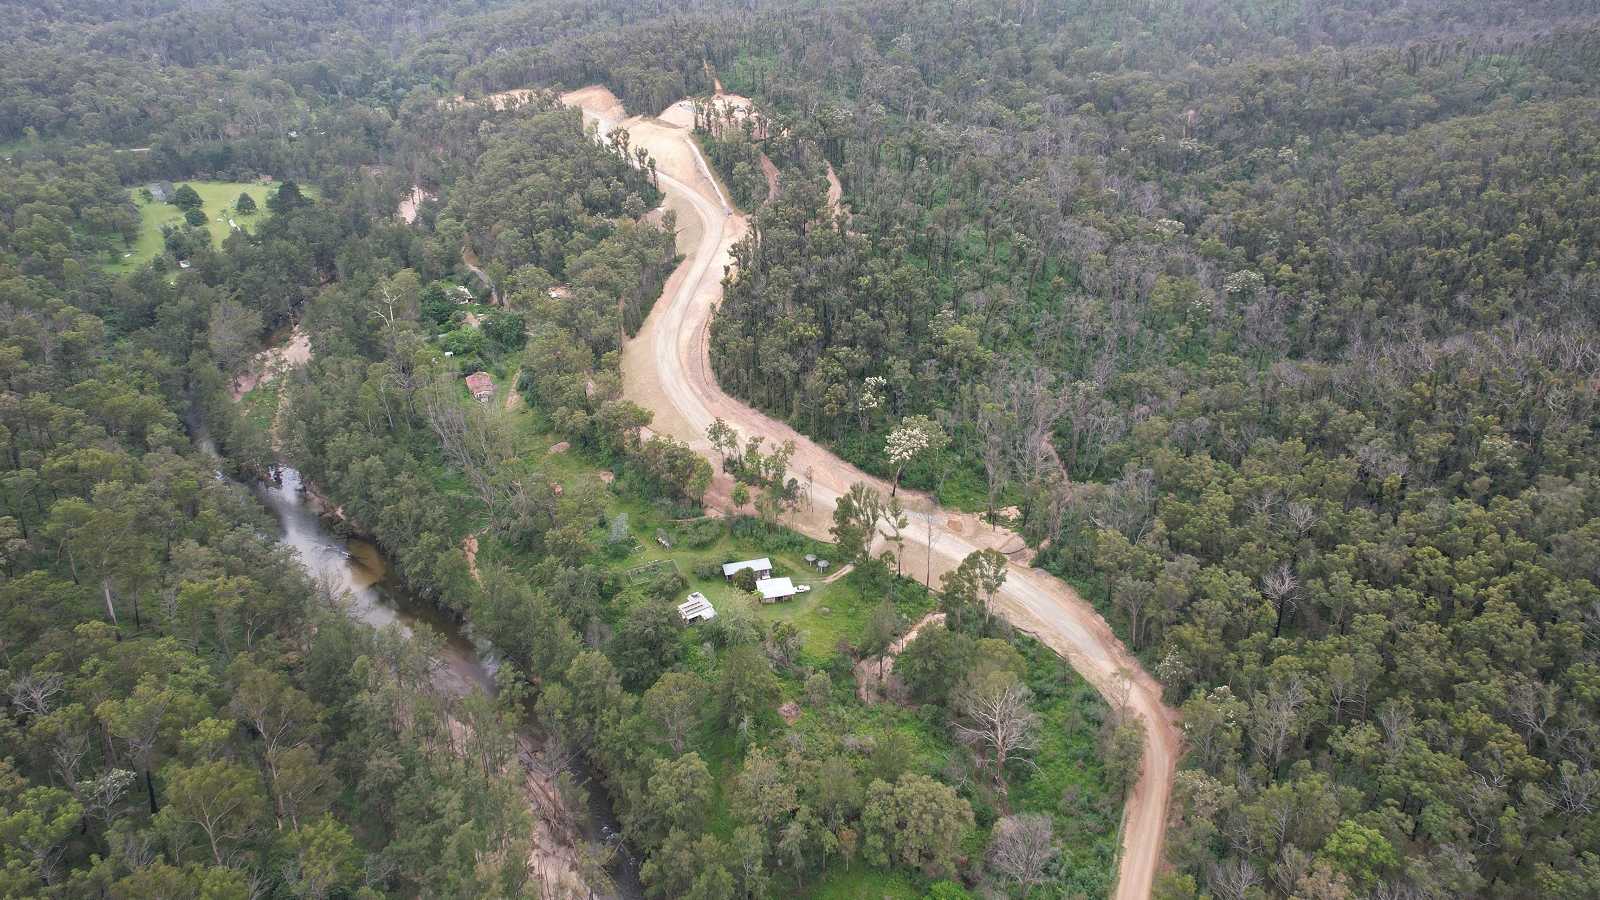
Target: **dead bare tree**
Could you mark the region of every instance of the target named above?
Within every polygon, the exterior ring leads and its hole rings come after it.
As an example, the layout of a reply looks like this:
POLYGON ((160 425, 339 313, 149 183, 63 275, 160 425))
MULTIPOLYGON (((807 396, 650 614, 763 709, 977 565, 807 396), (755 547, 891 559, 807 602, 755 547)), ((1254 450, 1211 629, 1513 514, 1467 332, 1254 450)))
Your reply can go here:
POLYGON ((1297 536, 1303 536, 1318 522, 1318 516, 1314 506, 1307 502, 1301 501, 1290 501, 1285 508, 1285 518, 1295 531, 1297 536))
POLYGON ((1208 884, 1218 896, 1227 900, 1244 900, 1262 880, 1261 875, 1248 860, 1235 857, 1210 866, 1208 872, 1208 884))
POLYGON ((1507 707, 1510 717, 1523 737, 1532 746, 1535 735, 1548 742, 1548 725, 1556 717, 1559 707, 1559 695, 1555 686, 1546 684, 1534 678, 1519 676, 1507 687, 1507 707))
POLYGON ((1298 589, 1298 581, 1289 563, 1284 562, 1264 576, 1262 583, 1262 592, 1274 605, 1276 612, 1276 619, 1274 637, 1280 636, 1287 611, 1292 608, 1298 589))
POLYGON ((1278 766, 1292 739, 1300 730, 1301 713, 1310 698, 1309 692, 1299 677, 1273 686, 1263 693, 1256 695, 1252 704, 1251 736, 1256 755, 1274 768, 1278 766))
POLYGON ((1026 897, 1036 885, 1042 882, 1051 863, 1058 854, 1053 835, 1053 824, 1049 816, 1041 814, 1003 816, 995 824, 988 853, 990 868, 1019 886, 1026 897))
POLYGON ((1551 788, 1551 795, 1557 807, 1570 818, 1580 819, 1592 814, 1600 805, 1600 770, 1582 769, 1570 761, 1564 760, 1559 764, 1557 776, 1551 788))
POLYGON ((13 680, 9 688, 13 705, 24 714, 31 717, 44 717, 54 708, 56 698, 64 688, 64 678, 58 673, 24 673, 13 680))
POLYGON ((1138 543, 1144 536, 1153 522, 1156 495, 1154 473, 1151 469, 1130 469, 1099 493, 1091 518, 1097 526, 1118 531, 1131 543, 1138 543))
POLYGON ((986 511, 992 516, 998 496, 1009 482, 1011 474, 1007 449, 1007 432, 1014 426, 1009 418, 1010 410, 1000 403, 985 402, 979 404, 978 421, 978 431, 984 436, 980 451, 987 479, 986 511))
POLYGON ((1014 480, 1029 488, 1038 484, 1045 473, 1063 469, 1052 440, 1055 425, 1071 406, 1073 399, 1070 393, 1058 389, 1054 377, 1042 367, 1010 363, 1000 368, 996 376, 981 394, 985 411, 980 422, 986 433, 985 463, 1003 461, 1003 469, 1014 480))
POLYGON ((958 701, 961 718, 955 724, 955 733, 959 740, 973 748, 976 756, 987 755, 992 766, 996 788, 1003 794, 1006 790, 1004 769, 1012 761, 1028 762, 1023 755, 1036 749, 1039 716, 1030 709, 1031 691, 1010 672, 993 672, 981 677, 964 691, 958 701))
POLYGON ((1270 866, 1273 882, 1285 896, 1296 896, 1296 889, 1305 878, 1309 875, 1313 858, 1307 853, 1292 845, 1283 846, 1278 862, 1270 866))

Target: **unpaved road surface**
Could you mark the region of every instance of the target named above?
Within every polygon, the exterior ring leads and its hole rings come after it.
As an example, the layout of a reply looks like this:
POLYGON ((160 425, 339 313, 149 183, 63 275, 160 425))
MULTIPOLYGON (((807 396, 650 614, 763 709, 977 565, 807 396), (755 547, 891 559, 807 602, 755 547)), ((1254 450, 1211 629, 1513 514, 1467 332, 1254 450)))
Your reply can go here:
POLYGON ((842 185, 830 161, 826 166, 826 177, 828 182, 827 201, 830 208, 836 215, 841 212, 842 190, 842 185))
POLYGON ((780 174, 778 169, 771 159, 764 152, 760 154, 759 161, 762 171, 766 179, 768 188, 767 202, 772 202, 777 199, 780 189, 780 174))
POLYGON ((490 302, 494 305, 499 305, 500 300, 496 286, 489 276, 478 264, 478 258, 469 246, 463 246, 461 258, 464 265, 480 282, 490 293, 490 302))
POLYGON ((877 701, 879 693, 888 693, 893 696, 903 688, 903 682, 893 676, 895 661, 926 627, 945 622, 946 614, 942 612, 930 612, 917 622, 902 636, 890 644, 882 656, 865 658, 856 664, 853 671, 857 684, 857 694, 863 703, 870 704, 877 701))
MULTIPOLYGON (((655 159, 668 206, 678 211, 678 247, 687 257, 669 280, 637 337, 626 345, 622 364, 626 397, 654 412, 652 430, 684 441, 714 463, 717 455, 704 433, 718 416, 745 435, 762 435, 774 444, 792 440, 796 448, 790 470, 804 482, 810 478, 810 504, 786 523, 797 530, 827 541, 834 505, 854 482, 865 482, 887 496, 889 485, 847 464, 787 425, 747 406, 720 390, 708 360, 708 326, 722 295, 722 278, 732 261, 731 248, 746 232, 747 220, 729 205, 692 141, 683 101, 656 117, 617 120, 621 105, 605 88, 591 87, 564 96, 603 132, 618 124, 629 129, 633 146, 644 146, 655 159)), ((995 603, 1005 618, 1053 648, 1113 703, 1125 697, 1127 709, 1144 723, 1147 739, 1140 777, 1125 806, 1122 855, 1115 897, 1121 900, 1147 899, 1161 858, 1167 811, 1181 741, 1173 713, 1162 704, 1160 686, 1121 643, 1101 616, 1069 586, 1043 571, 1014 564, 995 603)), ((1019 536, 967 514, 943 510, 928 498, 909 491, 900 495, 910 518, 903 563, 906 574, 932 584, 974 550, 1014 546, 1019 536)), ((726 506, 731 486, 727 475, 719 473, 708 495, 708 503, 726 506)))

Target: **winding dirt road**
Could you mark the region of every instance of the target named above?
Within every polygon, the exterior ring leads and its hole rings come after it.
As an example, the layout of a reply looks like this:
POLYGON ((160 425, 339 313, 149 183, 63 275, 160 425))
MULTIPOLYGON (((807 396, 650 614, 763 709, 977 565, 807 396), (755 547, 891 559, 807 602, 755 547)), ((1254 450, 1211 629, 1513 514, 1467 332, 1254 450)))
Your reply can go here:
MULTIPOLYGON (((889 485, 847 464, 787 425, 747 406, 720 390, 708 361, 708 328, 722 293, 722 277, 732 261, 731 250, 748 226, 708 169, 690 135, 692 108, 684 100, 655 117, 624 118, 620 102, 603 87, 593 86, 563 96, 603 133, 613 126, 627 127, 633 146, 644 146, 656 160, 667 207, 677 211, 679 248, 686 258, 668 281, 637 337, 626 345, 622 364, 626 397, 655 413, 651 430, 682 440, 711 460, 717 456, 704 433, 718 416, 745 435, 762 435, 775 444, 793 440, 796 450, 790 469, 809 489, 809 502, 788 524, 797 530, 826 541, 835 503, 855 482, 865 482, 887 495, 889 485)), ((1119 641, 1099 614, 1066 584, 1043 571, 1014 564, 996 602, 1003 616, 1059 653, 1109 700, 1144 722, 1147 739, 1140 777, 1126 804, 1122 830, 1123 844, 1115 897, 1121 900, 1147 899, 1159 865, 1180 738, 1173 713, 1161 703, 1161 688, 1119 641)), ((906 573, 931 584, 976 549, 1016 547, 1021 539, 1013 532, 991 526, 972 515, 944 510, 927 497, 908 491, 900 494, 911 522, 903 560, 906 573)), ((731 481, 720 472, 708 495, 708 503, 730 508, 731 481)))

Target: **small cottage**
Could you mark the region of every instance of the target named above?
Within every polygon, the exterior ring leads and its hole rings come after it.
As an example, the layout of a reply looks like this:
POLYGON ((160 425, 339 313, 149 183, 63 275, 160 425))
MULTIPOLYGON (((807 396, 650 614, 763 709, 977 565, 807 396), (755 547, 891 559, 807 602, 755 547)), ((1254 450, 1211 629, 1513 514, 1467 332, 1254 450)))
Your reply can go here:
POLYGON ((791 579, 786 577, 760 579, 755 585, 756 591, 760 594, 762 603, 772 603, 786 601, 792 599, 798 592, 791 579))
POLYGON ((488 373, 480 371, 466 376, 466 383, 473 398, 480 402, 488 402, 493 399, 495 392, 495 387, 492 377, 488 373))

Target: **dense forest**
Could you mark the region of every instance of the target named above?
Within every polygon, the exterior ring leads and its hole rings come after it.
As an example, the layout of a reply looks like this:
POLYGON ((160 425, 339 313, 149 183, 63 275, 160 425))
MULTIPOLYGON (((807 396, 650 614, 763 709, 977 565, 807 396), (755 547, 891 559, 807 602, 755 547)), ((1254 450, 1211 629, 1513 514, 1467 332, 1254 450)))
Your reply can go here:
POLYGON ((908 468, 907 482, 983 509, 1014 502, 1047 567, 1083 583, 1180 704, 1189 750, 1161 896, 1588 896, 1596 890, 1596 584, 1597 318, 1595 177, 1600 156, 1591 22, 1569 19, 1576 7, 1415 4, 1386 17, 1177 17, 1161 10, 938 10, 863 3, 757 37, 725 61, 724 81, 767 102, 782 130, 812 139, 764 142, 803 177, 755 218, 712 335, 721 382, 886 475, 906 416, 934 416, 953 437, 946 453, 908 468), (846 221, 817 196, 819 159, 838 167, 851 209, 846 221))
MULTIPOLYGON (((432 677, 433 651, 425 640, 370 630, 346 617, 282 545, 254 495, 188 434, 225 387, 212 358, 236 337, 220 325, 238 320, 231 280, 263 277, 265 252, 203 260, 196 275, 170 279, 153 265, 123 282, 101 275, 97 253, 127 225, 131 204, 105 161, 71 154, 5 171, 0 267, 5 287, 4 584, 0 588, 0 667, 7 705, 0 719, 0 818, 5 896, 223 897, 357 895, 370 882, 413 894, 481 894, 519 877, 502 863, 525 855, 529 813, 498 762, 510 751, 511 716, 482 697, 443 693, 432 677), (460 765, 451 723, 464 723, 475 766, 460 765)), ((260 237, 314 250, 321 212, 273 203, 279 209, 260 237)))
POLYGON ((1186 739, 1159 898, 1592 897, 1600 893, 1600 183, 1600 23, 1586 0, 918 2, 700 2, 206 3, 5 0, 0 18, 0 555, 0 895, 21 897, 536 896, 557 890, 530 860, 549 823, 603 793, 640 865, 628 873, 615 846, 576 838, 571 869, 589 889, 670 897, 1106 895, 1136 737, 1060 660, 983 613, 985 559, 975 558, 934 597, 867 553, 860 537, 900 514, 894 498, 856 496, 825 547, 781 527, 801 498, 781 447, 731 445, 721 461, 756 514, 722 521, 701 515, 712 463, 649 429, 649 413, 623 398, 619 349, 640 327, 679 257, 650 160, 618 135, 597 144, 551 90, 604 82, 637 113, 724 88, 756 99, 754 118, 696 106, 699 144, 750 219, 709 338, 720 384, 874 473, 1020 528, 1044 567, 1078 585, 1161 680, 1186 739), (381 544, 406 588, 495 649, 497 692, 455 691, 441 684, 438 636, 362 626, 293 560, 251 485, 292 464, 354 531, 381 544), (683 627, 674 607, 687 589, 723 582, 710 557, 761 548, 853 561, 821 636, 737 606, 701 632, 683 627), (153 233, 151 184, 271 185, 247 228, 214 223, 216 208, 153 233), (857 672, 933 610, 947 613, 901 656, 899 697, 866 703, 857 672), (252 391, 234 389, 262 346, 291 330, 308 335, 310 364, 252 391), (1020 700, 1021 744, 984 743, 983 703, 1020 700), (469 399, 464 374, 497 379, 493 405, 469 399), (639 565, 653 541, 675 548, 673 571, 639 565), (145 240, 150 261, 118 267, 145 240), (933 451, 896 455, 917 434, 933 451), (481 97, 532 88, 509 105, 481 97))

